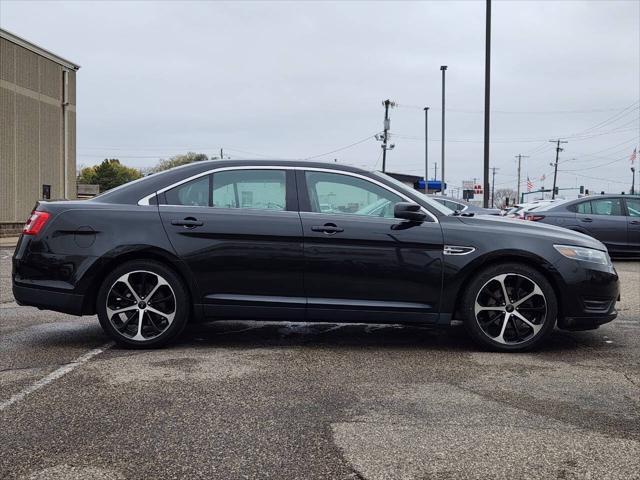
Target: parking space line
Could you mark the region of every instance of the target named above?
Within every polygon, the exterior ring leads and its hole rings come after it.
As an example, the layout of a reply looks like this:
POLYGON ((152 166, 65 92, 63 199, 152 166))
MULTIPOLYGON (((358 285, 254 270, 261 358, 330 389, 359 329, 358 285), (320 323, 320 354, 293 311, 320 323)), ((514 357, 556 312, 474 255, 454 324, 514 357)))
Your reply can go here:
POLYGON ((113 346, 113 342, 109 342, 82 355, 73 361, 62 366, 36 382, 25 388, 11 397, 7 400, 0 403, 0 412, 4 410, 13 404, 20 401, 30 394, 58 379, 87 362, 92 358, 98 355, 113 346))

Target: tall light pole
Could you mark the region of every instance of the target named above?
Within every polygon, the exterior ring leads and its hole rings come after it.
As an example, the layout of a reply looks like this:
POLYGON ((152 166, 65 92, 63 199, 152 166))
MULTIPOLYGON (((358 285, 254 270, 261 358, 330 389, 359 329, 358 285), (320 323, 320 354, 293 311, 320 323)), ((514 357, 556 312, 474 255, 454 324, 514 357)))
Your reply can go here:
POLYGON ((447 69, 447 65, 444 65, 439 68, 442 72, 442 105, 441 112, 442 116, 441 123, 442 121, 441 136, 441 183, 441 194, 444 195, 445 193, 445 73, 447 69))
POLYGON ((491 41, 491 0, 486 0, 486 17, 485 21, 486 25, 485 42, 485 94, 484 117, 484 164, 483 173, 484 177, 483 200, 483 204, 484 208, 488 208, 489 198, 489 160, 490 146, 489 142, 490 136, 490 63, 491 41))
POLYGON ((425 178, 425 194, 428 193, 428 170, 429 166, 428 161, 428 112, 430 107, 424 107, 425 117, 425 175, 424 180, 425 178))

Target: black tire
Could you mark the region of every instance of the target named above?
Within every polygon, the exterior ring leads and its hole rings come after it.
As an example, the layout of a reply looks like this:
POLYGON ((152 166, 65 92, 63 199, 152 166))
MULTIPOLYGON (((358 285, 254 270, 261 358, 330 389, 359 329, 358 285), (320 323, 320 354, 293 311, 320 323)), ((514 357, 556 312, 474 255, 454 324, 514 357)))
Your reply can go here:
POLYGON ((482 271, 473 278, 464 292, 461 309, 462 318, 467 331, 474 341, 486 348, 497 351, 512 352, 527 351, 539 346, 553 329, 556 322, 558 311, 557 297, 552 286, 545 276, 535 269, 526 265, 517 263, 506 263, 491 266, 482 271), (504 296, 502 286, 506 285, 508 301, 502 306, 504 296), (521 320, 523 316, 530 323, 526 323, 521 320), (503 318, 507 317, 506 326, 503 318), (519 305, 521 299, 526 299, 519 305), (536 284, 539 290, 535 290, 536 284))
POLYGON ((151 260, 133 260, 120 265, 107 275, 98 292, 96 308, 100 323, 105 332, 118 344, 131 348, 153 348, 162 346, 174 339, 184 330, 191 311, 189 295, 182 279, 170 268, 163 263, 151 260), (121 308, 127 312, 113 314, 113 311, 121 308), (141 310, 142 312, 142 328, 138 328, 141 310), (145 293, 150 295, 154 290, 154 286, 157 287, 151 297, 144 298, 145 293), (127 284, 132 286, 135 292, 132 294, 127 284), (122 282, 122 276, 126 276, 127 283, 122 282), (113 308, 110 319, 108 308, 113 308), (152 282, 156 275, 156 284, 152 282), (165 316, 158 314, 163 312, 165 316))

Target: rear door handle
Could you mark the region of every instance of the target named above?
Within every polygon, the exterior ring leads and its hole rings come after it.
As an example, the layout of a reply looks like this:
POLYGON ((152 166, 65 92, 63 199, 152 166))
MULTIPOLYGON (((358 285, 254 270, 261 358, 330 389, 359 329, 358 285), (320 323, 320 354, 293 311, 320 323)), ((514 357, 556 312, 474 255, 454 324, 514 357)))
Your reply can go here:
POLYGON ((580 220, 583 222, 590 222, 594 221, 590 218, 584 218, 580 220))
POLYGON ((334 224, 329 223, 322 226, 313 226, 312 225, 311 230, 315 232, 322 232, 328 234, 333 234, 341 232, 345 231, 344 230, 344 229, 334 224))
POLYGON ((186 217, 185 219, 181 220, 175 220, 171 221, 171 224, 175 226, 183 226, 186 228, 193 228, 201 226, 203 226, 204 223, 202 221, 198 221, 196 218, 192 217, 186 217))

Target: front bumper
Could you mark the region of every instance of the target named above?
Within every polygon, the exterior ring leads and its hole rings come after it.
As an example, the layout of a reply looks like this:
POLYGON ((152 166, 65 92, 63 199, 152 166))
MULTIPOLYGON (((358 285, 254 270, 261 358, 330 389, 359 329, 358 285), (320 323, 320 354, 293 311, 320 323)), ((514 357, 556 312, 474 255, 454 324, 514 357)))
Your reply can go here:
POLYGON ((564 285, 560 289, 560 313, 557 324, 559 328, 569 330, 584 330, 597 329, 600 325, 613 321, 617 316, 616 303, 619 299, 619 279, 617 273, 612 265, 603 265, 563 258, 556 263, 557 270, 562 276, 564 285))

